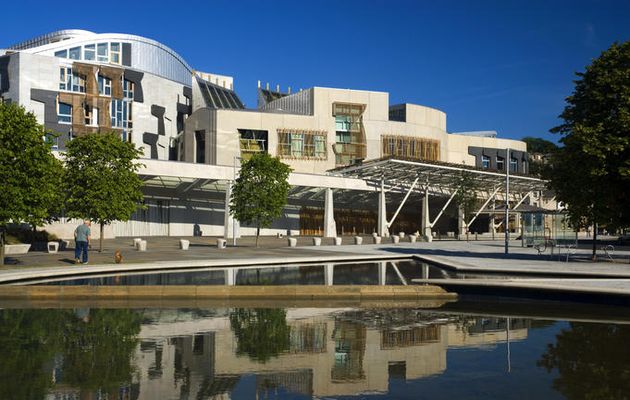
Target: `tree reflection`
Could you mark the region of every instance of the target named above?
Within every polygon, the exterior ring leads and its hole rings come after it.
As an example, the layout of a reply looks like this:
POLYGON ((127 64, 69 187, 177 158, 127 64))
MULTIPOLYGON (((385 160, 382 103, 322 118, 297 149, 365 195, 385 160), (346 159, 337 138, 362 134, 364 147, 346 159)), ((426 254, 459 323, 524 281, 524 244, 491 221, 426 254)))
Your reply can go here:
POLYGON ((66 324, 63 337, 63 363, 64 383, 71 386, 89 390, 98 389, 108 391, 130 383, 133 369, 131 365, 131 360, 137 344, 137 335, 140 330, 140 317, 133 310, 112 310, 92 309, 87 315, 75 314, 70 323, 66 324))
POLYGON ((627 398, 630 391, 630 345, 630 327, 618 325, 609 325, 578 323, 570 323, 570 329, 561 331, 556 337, 556 344, 549 344, 547 350, 537 364, 545 368, 550 372, 554 369, 558 369, 559 377, 554 380, 554 388, 570 399, 616 399, 627 398))
POLYGON ((132 310, 86 310, 82 311, 64 310, 2 310, 0 314, 0 353, 2 357, 0 364, 0 399, 35 399, 44 398, 53 389, 55 384, 60 384, 84 391, 102 390, 109 391, 131 383, 132 369, 131 364, 132 356, 137 344, 136 336, 140 330, 140 316, 132 310))
POLYGON ((0 314, 0 353, 3 359, 0 363, 0 399, 31 399, 44 398, 46 393, 53 384, 51 372, 54 357, 59 345, 60 329, 63 325, 60 312, 47 310, 3 310, 0 314))
POLYGON ((237 354, 246 354, 252 359, 264 363, 273 357, 277 357, 280 353, 289 350, 289 343, 290 329, 286 322, 286 311, 279 309, 236 309, 230 313, 231 328, 234 332, 237 339, 237 354))

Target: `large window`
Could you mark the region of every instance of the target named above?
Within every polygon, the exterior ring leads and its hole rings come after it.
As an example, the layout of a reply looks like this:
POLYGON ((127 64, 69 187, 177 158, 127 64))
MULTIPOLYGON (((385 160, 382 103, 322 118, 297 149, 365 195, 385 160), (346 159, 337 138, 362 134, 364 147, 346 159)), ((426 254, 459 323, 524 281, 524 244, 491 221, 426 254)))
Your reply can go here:
POLYGON ((326 142, 327 132, 323 131, 295 130, 293 129, 278 129, 278 156, 286 158, 315 159, 326 159, 327 155, 326 150, 326 142))
POLYGON ((71 91, 76 92, 85 93, 85 78, 82 76, 72 72, 72 69, 68 67, 60 67, 60 71, 59 90, 71 91))
POLYGON ((84 59, 88 61, 94 61, 96 57, 96 53, 95 44, 91 44, 89 45, 85 45, 84 48, 84 59))
POLYGON ((100 95, 111 96, 111 79, 100 75, 98 75, 98 85, 99 93, 100 95))
POLYGON ((109 54, 108 50, 109 44, 107 43, 99 43, 97 46, 97 61, 102 62, 109 62, 109 54))
POLYGON ((58 116, 58 122, 61 123, 66 123, 71 124, 72 122, 72 105, 64 103, 59 102, 58 104, 58 108, 57 112, 58 116))
POLYGON ((336 165, 347 165, 355 163, 366 157, 366 142, 364 129, 362 121, 362 116, 366 106, 362 104, 338 103, 334 103, 333 106, 332 114, 335 119, 335 136, 336 142, 333 148, 336 158, 336 165))
POLYGON ((239 129, 241 157, 246 160, 250 159, 253 154, 262 153, 267 152, 268 140, 268 131, 264 130, 239 129))
POLYGON ((69 58, 75 60, 80 60, 81 58, 81 47, 75 47, 69 49, 69 58))
POLYGON ((196 142, 195 151, 195 159, 196 163, 205 163, 205 149, 206 137, 205 130, 199 130, 195 132, 195 144, 196 142))
POLYGON ((120 128, 125 130, 129 130, 133 128, 132 109, 132 103, 125 100, 118 100, 114 99, 111 103, 110 111, 111 119, 111 124, 112 128, 120 128))
POLYGON ((85 121, 85 125, 92 126, 98 126, 99 112, 98 108, 92 106, 85 103, 84 107, 85 121))
POLYGON ((119 43, 110 43, 110 61, 111 63, 120 64, 121 62, 121 44, 119 43))
POLYGON ((55 57, 64 58, 68 58, 68 53, 67 49, 63 49, 65 50, 60 50, 55 52, 54 55, 55 57))

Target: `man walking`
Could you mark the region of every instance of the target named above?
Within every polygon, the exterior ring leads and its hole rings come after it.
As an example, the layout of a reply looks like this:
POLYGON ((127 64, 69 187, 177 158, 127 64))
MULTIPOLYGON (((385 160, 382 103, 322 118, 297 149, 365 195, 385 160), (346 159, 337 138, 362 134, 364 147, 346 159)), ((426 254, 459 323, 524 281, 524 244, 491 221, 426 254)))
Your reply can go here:
POLYGON ((75 230, 74 234, 75 240, 75 260, 76 264, 82 263, 84 264, 88 264, 88 247, 90 239, 91 232, 90 228, 91 224, 91 221, 86 219, 83 224, 78 226, 75 230), (82 254, 82 260, 80 258, 82 254))

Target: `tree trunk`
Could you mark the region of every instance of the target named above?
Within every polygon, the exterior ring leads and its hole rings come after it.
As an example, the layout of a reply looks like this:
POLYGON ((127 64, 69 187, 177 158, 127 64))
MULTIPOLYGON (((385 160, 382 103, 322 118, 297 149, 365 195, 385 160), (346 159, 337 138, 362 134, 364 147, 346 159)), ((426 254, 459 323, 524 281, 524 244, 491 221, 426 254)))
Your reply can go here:
POLYGON ((3 227, 0 227, 0 266, 4 265, 5 249, 4 245, 5 241, 5 235, 3 227))
POLYGON ((100 230, 99 247, 99 252, 102 252, 103 250, 103 243, 104 229, 104 225, 101 221, 100 226, 100 230))
POLYGON ((258 242, 260 231, 260 227, 258 224, 257 227, 256 236, 255 247, 258 248, 258 242))
POLYGON ((592 255, 592 260, 594 263, 597 259, 596 251, 597 231, 597 224, 592 225, 594 229, 593 236, 592 255))

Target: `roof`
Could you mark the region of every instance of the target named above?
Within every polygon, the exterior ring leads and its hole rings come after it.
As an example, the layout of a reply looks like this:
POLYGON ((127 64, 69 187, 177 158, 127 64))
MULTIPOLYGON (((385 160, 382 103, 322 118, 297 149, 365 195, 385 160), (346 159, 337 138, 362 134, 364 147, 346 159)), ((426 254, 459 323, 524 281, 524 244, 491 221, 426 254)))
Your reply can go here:
MULTIPOLYGON (((501 186, 505 186, 506 177, 505 173, 490 171, 475 167, 450 163, 431 161, 406 160, 388 157, 372 160, 351 166, 338 168, 329 171, 330 174, 364 179, 376 187, 383 181, 386 187, 409 186, 418 178, 421 185, 428 181, 428 185, 446 194, 451 194, 457 187, 456 178, 460 177, 463 171, 469 173, 481 187, 487 190, 501 186)), ((526 175, 510 173, 510 192, 526 193, 533 190, 544 190, 546 186, 546 181, 526 175)))
POLYGON ((208 108, 217 109, 244 109, 245 107, 234 91, 228 89, 218 85, 216 85, 199 77, 195 77, 198 83, 204 100, 208 108))

